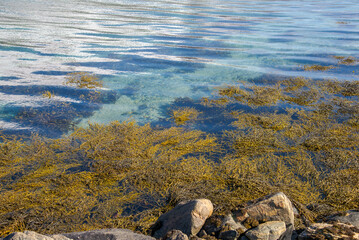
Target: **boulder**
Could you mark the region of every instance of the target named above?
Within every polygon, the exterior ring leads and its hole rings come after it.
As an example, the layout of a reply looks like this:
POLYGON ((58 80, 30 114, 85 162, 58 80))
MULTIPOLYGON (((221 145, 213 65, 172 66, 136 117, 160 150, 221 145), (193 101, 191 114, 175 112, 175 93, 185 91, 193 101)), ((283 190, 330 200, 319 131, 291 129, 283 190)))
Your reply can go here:
POLYGON ((151 228, 152 232, 152 236, 156 238, 160 238, 164 237, 166 233, 172 230, 176 229, 181 231, 188 236, 195 235, 200 231, 206 220, 212 214, 213 210, 213 205, 210 200, 204 199, 199 199, 195 200, 187 201, 180 203, 174 208, 168 212, 160 216, 156 222, 151 228))
POLYGON ((245 207, 238 209, 232 212, 233 217, 236 222, 241 223, 246 227, 250 228, 244 224, 248 219, 251 219, 251 223, 255 220, 259 222, 274 221, 283 221, 286 225, 290 225, 294 226, 294 213, 292 203, 284 193, 280 192, 278 193, 269 195, 259 199, 252 201, 248 202, 245 207))
POLYGON ((162 239, 163 240, 188 240, 188 236, 181 232, 182 231, 176 230, 172 230, 168 232, 162 239))
POLYGON ((355 227, 352 225, 341 223, 335 223, 331 224, 327 223, 315 223, 305 229, 298 237, 299 240, 326 239, 359 239, 359 229, 355 227))
POLYGON ((70 240, 70 239, 62 235, 57 235, 54 237, 52 237, 44 235, 31 231, 26 231, 22 232, 16 232, 9 235, 2 240, 70 240))
POLYGON ((358 228, 359 228, 359 211, 355 210, 348 210, 350 211, 341 212, 341 213, 329 216, 326 220, 329 221, 335 221, 343 223, 350 224, 358 228))
POLYGON ((281 221, 269 221, 259 225, 256 227, 249 230, 245 233, 246 237, 251 240, 276 240, 280 239, 282 235, 286 232, 286 226, 285 222, 281 221))
POLYGON ((55 240, 71 240, 69 238, 65 237, 66 236, 59 234, 55 234, 57 235, 51 235, 51 237, 55 240))
POLYGON ((114 240, 155 240, 155 239, 149 236, 144 235, 135 233, 133 231, 126 229, 104 229, 100 230, 96 230, 81 232, 77 232, 61 234, 63 235, 70 239, 79 240, 103 240, 107 239, 114 240))

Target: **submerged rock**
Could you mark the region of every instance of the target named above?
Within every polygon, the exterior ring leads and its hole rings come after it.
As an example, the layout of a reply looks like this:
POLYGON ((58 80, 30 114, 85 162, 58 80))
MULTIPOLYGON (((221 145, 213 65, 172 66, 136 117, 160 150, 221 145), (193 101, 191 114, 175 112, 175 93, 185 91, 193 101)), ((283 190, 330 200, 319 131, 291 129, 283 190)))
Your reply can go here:
POLYGON ((159 217, 155 224, 151 227, 152 229, 152 235, 156 238, 160 238, 164 237, 166 233, 172 230, 176 229, 181 231, 188 236, 195 235, 200 231, 205 222, 208 217, 210 217, 213 211, 213 205, 210 200, 206 199, 198 199, 196 200, 186 201, 180 203, 174 208, 168 212, 159 217))

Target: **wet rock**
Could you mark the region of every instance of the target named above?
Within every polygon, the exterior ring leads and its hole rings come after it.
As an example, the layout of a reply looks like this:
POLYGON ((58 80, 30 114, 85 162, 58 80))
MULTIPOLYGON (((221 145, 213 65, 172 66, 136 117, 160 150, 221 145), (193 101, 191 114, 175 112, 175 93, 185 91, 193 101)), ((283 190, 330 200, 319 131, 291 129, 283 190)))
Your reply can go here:
POLYGON ((212 214, 213 210, 213 205, 210 200, 204 199, 198 199, 194 200, 182 202, 170 211, 160 216, 156 223, 152 227, 152 236, 156 238, 162 238, 167 232, 171 230, 176 229, 181 231, 188 236, 195 235, 200 231, 206 220, 212 214))
POLYGON ((70 240, 70 239, 62 235, 56 235, 53 237, 48 236, 44 235, 31 231, 26 231, 22 232, 16 232, 9 235, 2 240, 70 240))
POLYGON ((162 239, 163 240, 188 240, 188 236, 186 235, 182 232, 178 230, 172 230, 168 232, 162 239))
POLYGON ((326 220, 327 221, 335 221, 343 223, 350 224, 358 228, 359 228, 359 211, 355 210, 350 210, 348 211, 343 212, 333 215, 329 216, 326 220))
POLYGON ((269 195, 264 197, 247 203, 245 207, 237 210, 233 212, 233 217, 235 221, 239 223, 243 223, 249 218, 256 220, 260 223, 268 221, 283 221, 286 225, 292 224, 294 227, 294 214, 293 207, 291 202, 284 193, 280 192, 275 194, 269 195))
POLYGON ((126 229, 104 229, 100 230, 97 230, 81 232, 67 233, 61 235, 63 235, 71 239, 76 240, 103 240, 107 239, 112 240, 155 240, 155 239, 149 236, 144 235, 135 233, 133 231, 126 229))
POLYGON ((327 223, 314 223, 309 227, 304 230, 299 236, 298 239, 301 240, 309 240, 316 239, 320 240, 329 239, 359 239, 359 229, 355 227, 352 225, 341 223, 335 223, 331 224, 327 223))
POLYGON ((252 229, 248 230, 245 234, 250 240, 276 240, 280 239, 282 235, 286 232, 286 226, 285 222, 281 221, 269 221, 264 223, 263 223, 252 229))

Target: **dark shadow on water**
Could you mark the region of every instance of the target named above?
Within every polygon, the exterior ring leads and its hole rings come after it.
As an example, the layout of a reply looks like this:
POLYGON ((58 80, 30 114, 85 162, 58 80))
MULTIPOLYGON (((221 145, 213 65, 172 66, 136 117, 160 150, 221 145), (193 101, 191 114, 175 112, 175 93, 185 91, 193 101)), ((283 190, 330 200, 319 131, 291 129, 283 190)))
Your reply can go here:
POLYGON ((62 86, 49 86, 33 85, 31 86, 0 86, 0 92, 7 94, 18 95, 38 96, 44 98, 44 102, 40 102, 35 106, 17 106, 11 105, 5 106, 2 110, 2 114, 9 117, 2 119, 7 122, 17 124, 22 127, 17 130, 4 130, 3 133, 14 134, 21 134, 27 136, 34 132, 47 137, 56 138, 73 129, 76 124, 82 119, 92 116, 94 112, 99 110, 103 104, 111 104, 116 102, 120 95, 117 91, 109 90, 103 90, 97 91, 89 89, 81 89, 62 86), (56 97, 63 97, 70 98, 77 102, 67 101, 56 97), (52 96, 48 98, 42 95, 48 91, 52 96))

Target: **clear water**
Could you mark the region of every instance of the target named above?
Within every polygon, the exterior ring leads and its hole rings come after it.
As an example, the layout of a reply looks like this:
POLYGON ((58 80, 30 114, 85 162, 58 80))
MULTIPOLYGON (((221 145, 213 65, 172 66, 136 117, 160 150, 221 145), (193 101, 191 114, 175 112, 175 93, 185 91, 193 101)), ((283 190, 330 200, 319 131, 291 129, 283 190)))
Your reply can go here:
POLYGON ((33 108, 51 112, 51 106, 62 102, 70 104, 81 114, 80 125, 85 125, 88 121, 105 123, 114 120, 134 119, 141 123, 155 121, 166 116, 166 109, 176 98, 185 97, 196 99, 211 95, 213 87, 234 83, 239 80, 258 81, 269 76, 274 77, 304 76, 315 78, 358 79, 358 65, 344 67, 324 72, 304 72, 299 65, 310 64, 332 65, 336 63, 333 55, 359 57, 359 5, 357 0, 253 0, 249 1, 235 0, 177 0, 55 0, 0 0, 0 127, 5 130, 42 132, 51 131, 40 124, 18 119, 19 112, 33 108), (63 85, 67 73, 80 71, 90 72, 100 76, 104 82, 104 92, 114 95, 99 105, 80 99, 81 90, 63 85), (45 91, 54 92, 55 98, 47 99, 41 95, 45 91))

